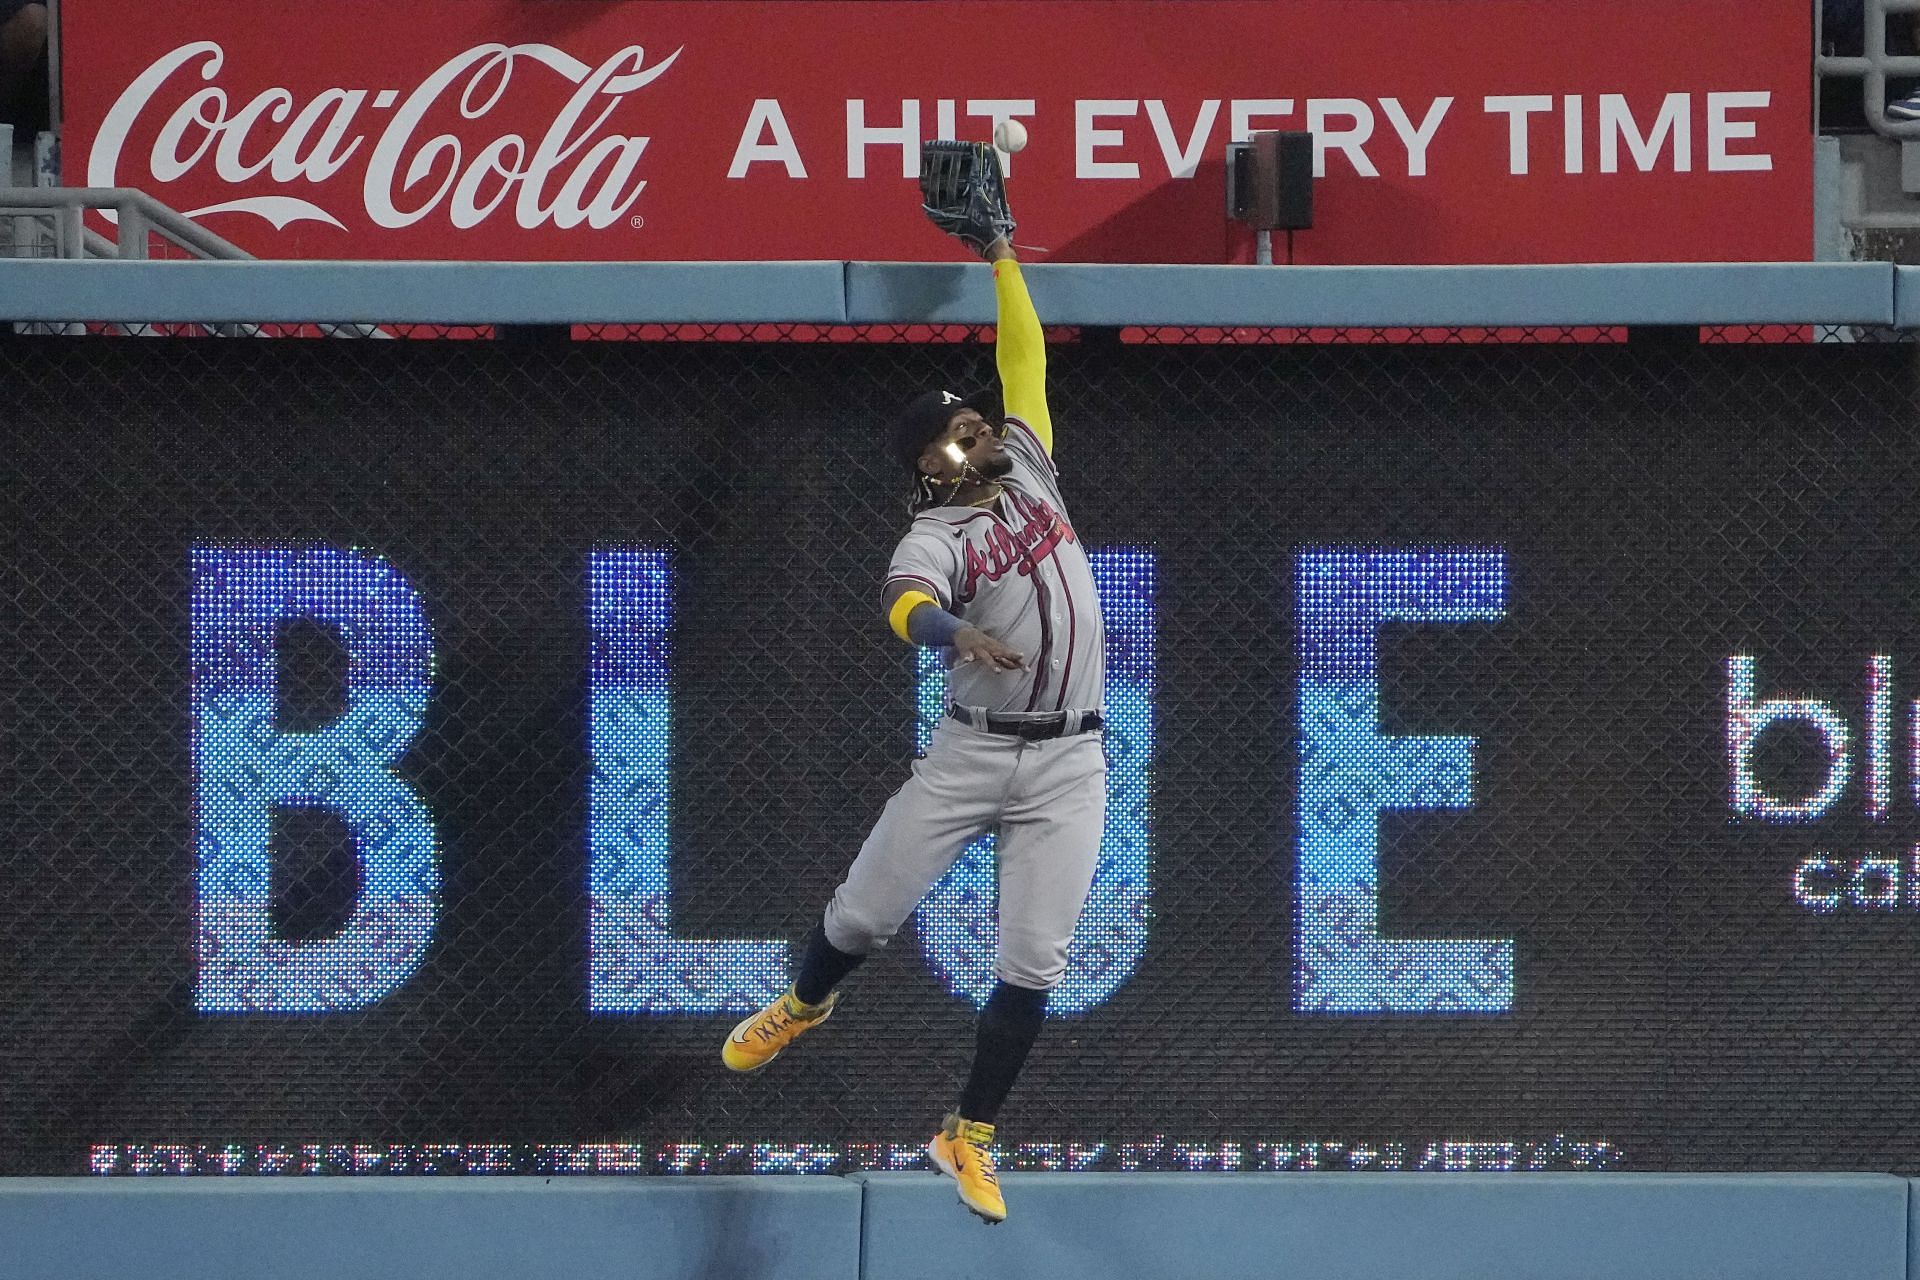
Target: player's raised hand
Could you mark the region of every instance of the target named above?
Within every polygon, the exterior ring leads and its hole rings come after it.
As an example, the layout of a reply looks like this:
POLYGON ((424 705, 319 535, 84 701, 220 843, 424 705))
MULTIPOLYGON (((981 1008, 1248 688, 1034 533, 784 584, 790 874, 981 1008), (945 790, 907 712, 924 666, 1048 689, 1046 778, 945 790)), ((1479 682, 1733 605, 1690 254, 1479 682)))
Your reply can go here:
POLYGON ((964 627, 955 634, 953 644, 961 663, 977 661, 1005 670, 1024 669, 1024 655, 976 627, 964 627))
POLYGON ((1017 228, 1007 203, 1004 182, 994 148, 986 144, 933 139, 922 144, 920 185, 923 195, 923 210, 936 226, 959 239, 983 258, 989 257, 992 244, 1010 237, 1017 228))

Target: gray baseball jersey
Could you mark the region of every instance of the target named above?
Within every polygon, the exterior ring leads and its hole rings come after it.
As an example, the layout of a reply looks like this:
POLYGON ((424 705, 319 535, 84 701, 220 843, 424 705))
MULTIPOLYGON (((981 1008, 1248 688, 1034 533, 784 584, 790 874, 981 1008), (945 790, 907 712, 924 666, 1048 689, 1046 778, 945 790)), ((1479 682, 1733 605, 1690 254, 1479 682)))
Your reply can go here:
POLYGON ((945 505, 920 512, 892 555, 887 581, 906 580, 932 594, 942 607, 1025 655, 1026 669, 1006 671, 984 663, 955 664, 953 650, 947 650, 950 700, 961 705, 1011 713, 1042 713, 1066 709, 1093 710, 1102 708, 1104 684, 1104 625, 1086 552, 1068 519, 1052 459, 1030 427, 1018 418, 1010 418, 1006 446, 1014 467, 1002 478, 1004 518, 990 509, 945 505))

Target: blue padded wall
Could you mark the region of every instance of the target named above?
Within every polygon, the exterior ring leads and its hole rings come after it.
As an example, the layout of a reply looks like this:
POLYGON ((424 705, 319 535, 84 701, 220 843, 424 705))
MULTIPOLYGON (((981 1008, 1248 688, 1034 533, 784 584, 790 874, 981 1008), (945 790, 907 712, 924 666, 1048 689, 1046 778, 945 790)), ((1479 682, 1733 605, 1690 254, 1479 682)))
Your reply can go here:
POLYGON ((991 1276, 998 1280, 1235 1280, 1324 1275, 1350 1280, 1702 1280, 1905 1280, 1907 1183, 1887 1175, 1446 1174, 1366 1173, 1005 1175, 1009 1222, 990 1228, 959 1209, 951 1182, 922 1174, 860 1174, 867 1187, 862 1254, 866 1280, 940 1280, 991 1276))
MULTIPOLYGON (((991 278, 978 263, 756 262, 734 263, 273 262, 85 261, 0 259, 0 320, 510 323, 993 323, 996 312, 991 278)), ((1788 323, 1875 324, 1920 324, 1920 278, 1909 271, 1886 263, 1766 263, 1313 267, 1039 264, 1028 273, 1037 304, 1049 323, 1099 325, 1461 325, 1788 323)))
POLYGON ((143 1280, 332 1280, 385 1276, 415 1280, 575 1280, 591 1276, 642 1280, 739 1280, 766 1275, 788 1280, 856 1280, 859 1267, 860 1187, 841 1178, 742 1178, 579 1177, 93 1180, 76 1178, 0 1180, 0 1277, 73 1279, 139 1277, 143 1280))
POLYGON ((0 1179, 0 1277, 295 1280, 390 1275, 416 1280, 559 1280, 611 1276, 645 1280, 978 1280, 1243 1280, 1326 1274, 1348 1280, 1700 1280, 1904 1280, 1909 1270, 1909 1183, 1891 1176, 1848 1174, 1714 1175, 1628 1174, 1008 1174, 1004 1180, 1013 1214, 1007 1224, 987 1228, 959 1207, 949 1180, 918 1173, 833 1177, 0 1179))

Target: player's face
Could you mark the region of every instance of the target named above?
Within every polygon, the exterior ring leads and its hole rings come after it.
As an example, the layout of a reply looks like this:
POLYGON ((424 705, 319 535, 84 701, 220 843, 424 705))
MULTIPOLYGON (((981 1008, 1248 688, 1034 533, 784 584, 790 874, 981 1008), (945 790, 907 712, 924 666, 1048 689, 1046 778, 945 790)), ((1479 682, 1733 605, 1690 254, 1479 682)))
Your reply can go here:
POLYGON ((936 440, 923 457, 923 466, 938 479, 956 479, 963 473, 962 459, 980 474, 992 478, 1007 474, 1012 468, 1012 459, 1004 443, 1003 429, 997 429, 974 409, 964 409, 954 414, 942 436, 936 440))

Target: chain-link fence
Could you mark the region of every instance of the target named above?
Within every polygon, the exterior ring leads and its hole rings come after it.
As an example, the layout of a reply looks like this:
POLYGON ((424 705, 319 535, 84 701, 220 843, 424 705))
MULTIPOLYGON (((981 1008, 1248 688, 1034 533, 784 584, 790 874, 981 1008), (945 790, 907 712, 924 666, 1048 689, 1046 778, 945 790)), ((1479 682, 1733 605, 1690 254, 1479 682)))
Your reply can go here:
MULTIPOLYGON (((877 612, 881 573, 906 516, 884 424, 912 392, 993 378, 984 331, 917 333, 900 342, 752 341, 635 329, 618 341, 330 342, 22 338, 0 343, 16 501, 1 719, 9 739, 0 956, 0 1172, 770 1170, 908 1166, 965 1072, 974 1019, 914 925, 852 980, 836 1020, 758 1077, 732 1077, 718 1059, 736 1011, 698 1012, 692 985, 649 1013, 592 1008, 594 868, 611 830, 593 787, 618 767, 596 744, 592 567, 617 548, 669 567, 643 605, 672 650, 655 762, 669 866, 649 927, 679 939, 795 940, 810 926, 913 753, 917 665, 877 612), (363 603, 387 592, 426 624, 392 666, 402 731, 347 763, 411 791, 438 877, 400 892, 431 928, 406 972, 370 943, 356 973, 315 976, 307 1011, 221 1012, 203 866, 242 836, 267 847, 273 936, 325 941, 387 887, 355 853, 354 804, 251 800, 266 827, 222 827, 221 812, 302 739, 352 720, 377 666, 363 603), (215 704, 224 593, 268 580, 269 701, 250 722, 215 704), (305 596, 272 577, 296 561, 340 568, 305 596), (262 763, 250 784, 209 747, 225 732, 262 763), (352 986, 386 964, 390 995, 352 986)), ((1150 803, 1133 809, 1150 887, 1126 981, 1085 1012, 1053 1019, 1002 1120, 1015 1167, 1920 1169, 1909 974, 1920 960, 1916 544, 1914 354, 1895 344, 1172 342, 1090 330, 1056 335, 1050 386, 1069 513, 1086 544, 1151 561, 1150 803), (1413 798, 1377 819, 1378 932, 1385 938, 1512 940, 1511 1009, 1477 1013, 1301 1012, 1296 881, 1301 841, 1336 819, 1301 810, 1302 561, 1313 547, 1445 556, 1500 552, 1501 606, 1475 622, 1380 620, 1378 735, 1476 738, 1463 805, 1413 798), (1730 762, 1730 658, 1752 656, 1757 698, 1803 700, 1730 762), (1753 797, 1823 800, 1790 822, 1753 797)), ((1391 751, 1339 759, 1367 804, 1398 794, 1391 751)))

